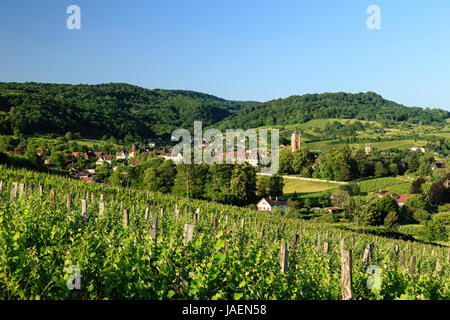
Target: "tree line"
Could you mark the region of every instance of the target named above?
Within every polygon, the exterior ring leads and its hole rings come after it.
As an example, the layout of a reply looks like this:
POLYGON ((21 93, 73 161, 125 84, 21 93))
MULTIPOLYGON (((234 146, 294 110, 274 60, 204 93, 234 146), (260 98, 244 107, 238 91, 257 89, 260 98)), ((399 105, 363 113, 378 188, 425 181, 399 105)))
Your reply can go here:
POLYGON ((282 99, 271 100, 260 105, 250 105, 238 111, 220 122, 220 129, 233 128, 254 128, 262 126, 293 125, 306 122, 313 119, 325 119, 330 118, 381 121, 420 123, 424 124, 443 123, 450 115, 447 110, 412 107, 407 107, 385 99, 373 92, 360 93, 354 94, 341 92, 337 93, 307 94, 300 96, 292 96, 282 99))
POLYGON ((120 140, 128 135, 135 139, 148 138, 158 136, 168 136, 176 127, 189 128, 193 127, 194 120, 200 120, 206 125, 211 125, 229 116, 236 110, 253 102, 242 102, 225 100, 217 97, 197 92, 180 90, 164 90, 160 89, 150 90, 122 83, 115 83, 96 85, 79 85, 32 83, 0 83, 0 134, 28 135, 37 134, 55 133, 60 135, 70 131, 79 133, 84 136, 99 138, 104 135, 112 136, 120 140))
POLYGON ((284 184, 282 177, 276 175, 257 177, 256 168, 246 163, 242 164, 175 164, 170 160, 165 160, 159 157, 154 157, 135 166, 125 166, 119 167, 106 179, 118 186, 124 186, 148 190, 154 192, 170 193, 189 198, 210 200, 221 203, 243 206, 253 204, 262 197, 269 196, 281 196, 284 184))
POLYGON ((348 145, 341 147, 333 148, 319 155, 309 151, 307 147, 303 147, 292 154, 290 148, 284 148, 280 150, 280 174, 296 174, 305 177, 309 177, 340 181, 349 181, 361 178, 372 177, 378 177, 414 174, 427 176, 432 174, 431 165, 434 158, 431 154, 424 154, 420 151, 413 152, 409 151, 399 151, 381 152, 373 149, 367 155, 363 149, 356 149, 352 150, 348 145))

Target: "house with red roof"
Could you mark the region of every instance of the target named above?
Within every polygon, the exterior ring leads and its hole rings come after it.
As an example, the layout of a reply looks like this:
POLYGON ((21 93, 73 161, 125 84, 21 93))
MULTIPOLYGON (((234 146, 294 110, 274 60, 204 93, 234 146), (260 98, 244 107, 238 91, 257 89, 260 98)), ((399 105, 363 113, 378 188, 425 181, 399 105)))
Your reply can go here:
POLYGON ((406 200, 415 195, 416 194, 403 194, 398 198, 397 202, 399 206, 400 207, 401 207, 405 204, 406 200))

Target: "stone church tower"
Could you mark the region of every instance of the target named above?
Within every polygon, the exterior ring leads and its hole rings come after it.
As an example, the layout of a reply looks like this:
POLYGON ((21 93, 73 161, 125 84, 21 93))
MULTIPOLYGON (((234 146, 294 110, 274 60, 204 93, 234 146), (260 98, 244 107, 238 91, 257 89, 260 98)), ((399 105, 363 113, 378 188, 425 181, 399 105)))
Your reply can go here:
POLYGON ((291 148, 292 154, 294 154, 296 150, 300 149, 301 139, 300 134, 297 129, 296 127, 294 130, 294 131, 291 136, 291 148))

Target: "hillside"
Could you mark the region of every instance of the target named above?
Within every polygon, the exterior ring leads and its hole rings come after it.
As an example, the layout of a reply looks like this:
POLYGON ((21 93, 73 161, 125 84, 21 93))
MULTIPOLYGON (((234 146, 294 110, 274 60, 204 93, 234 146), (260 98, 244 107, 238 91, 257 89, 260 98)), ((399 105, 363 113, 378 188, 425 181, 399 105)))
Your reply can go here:
POLYGON ((313 119, 324 119, 328 118, 345 119, 353 119, 373 121, 404 122, 428 124, 443 122, 450 117, 450 112, 439 109, 424 109, 416 107, 407 107, 385 99, 378 95, 372 92, 353 94, 340 92, 338 93, 308 94, 300 96, 293 96, 283 99, 272 100, 259 105, 251 105, 238 111, 226 119, 222 120, 219 126, 221 128, 254 128, 264 126, 289 125, 293 125, 306 122, 313 119))
MULTIPOLYGON (((443 125, 450 116, 450 112, 439 109, 423 109, 415 107, 407 107, 385 99, 372 92, 354 94, 338 93, 309 94, 268 101, 264 103, 232 101, 199 92, 180 90, 147 89, 127 84, 116 83, 93 85, 79 85, 32 83, 0 83, 0 134, 44 134, 48 133, 63 134, 69 131, 80 133, 83 137, 97 138, 113 136, 120 139, 126 136, 145 138, 170 135, 178 127, 192 129, 194 120, 201 120, 204 127, 214 126, 223 130, 231 128, 255 128, 263 126, 291 126, 305 123, 313 119, 357 119, 363 121, 374 121, 385 123, 384 127, 397 127, 399 123, 443 125)), ((311 140, 316 140, 312 134, 311 140)))
POLYGON ((10 134, 14 133, 31 134, 55 133, 64 134, 69 131, 78 132, 84 136, 92 137, 113 136, 117 138, 122 138, 128 134, 144 138, 165 135, 169 135, 177 127, 189 128, 193 126, 194 120, 201 120, 206 125, 210 125, 230 116, 236 110, 254 102, 248 102, 228 101, 214 96, 197 92, 180 90, 150 90, 127 84, 116 83, 95 85, 80 85, 29 83, 0 83, 0 134, 10 134))

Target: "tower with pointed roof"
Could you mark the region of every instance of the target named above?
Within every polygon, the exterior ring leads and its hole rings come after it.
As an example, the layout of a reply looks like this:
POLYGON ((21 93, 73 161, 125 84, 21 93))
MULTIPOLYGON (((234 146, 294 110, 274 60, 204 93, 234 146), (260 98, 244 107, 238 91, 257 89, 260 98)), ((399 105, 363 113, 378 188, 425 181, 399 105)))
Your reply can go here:
POLYGON ((301 138, 300 134, 297 129, 298 128, 295 128, 291 136, 291 148, 292 154, 294 154, 296 150, 300 149, 301 142, 301 138))

